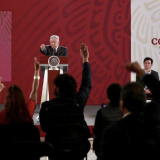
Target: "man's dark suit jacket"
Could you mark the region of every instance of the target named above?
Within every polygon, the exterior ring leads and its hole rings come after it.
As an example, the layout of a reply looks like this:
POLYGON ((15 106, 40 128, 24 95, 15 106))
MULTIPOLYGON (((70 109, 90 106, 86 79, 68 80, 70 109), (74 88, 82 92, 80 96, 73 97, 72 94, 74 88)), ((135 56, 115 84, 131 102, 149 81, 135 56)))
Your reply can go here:
POLYGON ((99 155, 98 156, 98 160, 115 159, 117 158, 117 156, 121 159, 159 159, 160 157, 159 153, 160 149, 160 94, 160 82, 152 75, 145 75, 142 79, 145 84, 146 84, 153 94, 153 98, 151 102, 146 104, 146 105, 145 109, 143 113, 135 114, 130 114, 123 118, 119 121, 112 125, 108 127, 104 130, 101 142, 99 155))
MULTIPOLYGON (((142 79, 137 75, 136 76, 136 82, 140 83, 144 88, 145 86, 145 85, 142 79)), ((154 76, 158 81, 159 79, 159 77, 158 72, 154 71, 155 70, 151 70, 151 75, 154 76)))
POLYGON ((109 103, 105 106, 107 107, 104 107, 98 110, 96 116, 94 127, 94 135, 93 150, 94 150, 96 155, 98 155, 99 150, 100 146, 100 143, 102 135, 104 129, 110 125, 120 120, 122 116, 121 109, 120 111, 120 107, 119 105, 115 106, 114 106, 110 103, 109 103))
MULTIPOLYGON (((136 75, 136 82, 140 83, 143 87, 146 88, 144 83, 143 80, 139 76, 136 75)), ((155 71, 154 70, 151 70, 151 75, 156 78, 156 79, 159 80, 159 75, 158 75, 158 72, 155 71)), ((152 98, 152 91, 151 94, 147 94, 147 98, 152 98)), ((146 85, 147 86, 147 85, 146 85)), ((147 88, 148 88, 148 87, 147 88)))
MULTIPOLYGON (((68 49, 67 48, 62 46, 58 46, 57 53, 56 57, 57 56, 68 56, 68 49)), ((41 53, 46 55, 47 56, 51 56, 55 55, 52 47, 49 45, 50 46, 46 46, 44 50, 39 49, 41 50, 40 51, 41 53)))

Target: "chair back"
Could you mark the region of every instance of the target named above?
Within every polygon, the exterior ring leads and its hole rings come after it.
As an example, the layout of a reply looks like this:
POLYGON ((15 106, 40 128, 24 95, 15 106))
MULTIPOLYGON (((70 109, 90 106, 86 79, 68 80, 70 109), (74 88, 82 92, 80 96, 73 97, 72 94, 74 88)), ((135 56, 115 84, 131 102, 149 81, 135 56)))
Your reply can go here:
POLYGON ((20 141, 40 141, 40 134, 38 128, 34 125, 30 123, 26 122, 22 122, 24 123, 12 123, 0 125, 0 142, 6 141, 4 142, 20 141))
POLYGON ((48 157, 49 159, 49 160, 53 159, 54 150, 51 144, 47 143, 48 142, 31 141, 19 141, 14 142, 8 142, 0 145, 1 155, 0 157, 3 159, 8 160, 14 159, 19 160, 40 160, 41 157, 48 157))
POLYGON ((66 158, 71 160, 73 159, 77 159, 77 157, 80 159, 82 159, 87 156, 88 151, 89 153, 90 147, 90 143, 88 139, 88 137, 90 134, 89 130, 86 126, 78 124, 70 124, 60 125, 56 124, 58 125, 54 125, 53 130, 51 130, 46 134, 45 141, 46 141, 52 144, 55 149, 54 156, 55 158, 62 159, 66 159, 66 158))
POLYGON ((40 142, 40 134, 38 128, 34 125, 30 123, 26 122, 22 122, 24 123, 12 123, 1 125, 0 126, 0 148, 1 152, 0 159, 11 160, 9 159, 24 160, 38 160, 42 157, 44 156, 48 156, 51 159, 54 153, 54 149, 53 149, 52 145, 46 142, 40 142))
MULTIPOLYGON (((84 119, 84 116, 82 108, 78 106, 80 105, 74 100, 65 98, 60 99, 60 98, 56 100, 56 101, 46 108, 46 117, 45 121, 46 133, 45 141, 51 143, 55 150, 54 155, 55 158, 60 159, 68 159, 73 160, 71 159, 77 160, 77 156, 81 159, 83 159, 87 154, 90 149, 90 143, 88 140, 89 137, 91 137, 90 131, 84 119)), ((41 118, 40 121, 41 123, 41 118)))

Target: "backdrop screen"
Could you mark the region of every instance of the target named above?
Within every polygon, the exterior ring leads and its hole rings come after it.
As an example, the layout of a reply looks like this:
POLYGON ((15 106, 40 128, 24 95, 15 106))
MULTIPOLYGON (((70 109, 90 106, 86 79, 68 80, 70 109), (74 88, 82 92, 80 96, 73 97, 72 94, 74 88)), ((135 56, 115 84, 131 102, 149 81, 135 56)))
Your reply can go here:
MULTIPOLYGON (((91 66, 92 74, 92 88, 87 103, 92 105, 97 104, 107 103, 106 90, 111 83, 119 83, 123 85, 130 81, 130 73, 126 70, 124 66, 126 62, 130 62, 131 58, 131 4, 130 0, 83 0, 79 1, 75 0, 57 0, 59 1, 47 0, 43 1, 37 0, 28 1, 16 0, 2 0, 4 5, 0 5, 0 75, 6 87, 1 97, 1 103, 5 98, 5 92, 10 85, 15 84, 19 86, 23 90, 26 101, 28 100, 32 87, 34 72, 34 57, 37 57, 38 61, 42 55, 40 52, 40 45, 43 44, 49 45, 49 37, 52 35, 58 35, 60 38, 60 46, 64 46, 68 48, 68 56, 69 62, 68 73, 72 75, 76 80, 78 86, 77 91, 79 88, 81 83, 82 73, 82 59, 80 55, 80 45, 83 41, 88 47, 89 51, 89 62, 91 66)), ((38 92, 38 103, 40 103, 41 99, 43 81, 43 77, 41 77, 38 92)))
POLYGON ((12 12, 10 11, 0 11, 0 77, 2 77, 2 80, 6 82, 11 81, 11 45, 12 29, 12 12))

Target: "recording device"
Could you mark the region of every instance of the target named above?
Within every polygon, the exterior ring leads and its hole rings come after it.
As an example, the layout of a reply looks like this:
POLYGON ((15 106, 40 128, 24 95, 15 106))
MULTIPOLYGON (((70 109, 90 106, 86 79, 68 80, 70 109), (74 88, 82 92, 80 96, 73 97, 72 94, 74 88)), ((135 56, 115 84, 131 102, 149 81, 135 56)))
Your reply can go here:
POLYGON ((101 109, 102 108, 106 107, 106 103, 102 103, 101 105, 101 109))

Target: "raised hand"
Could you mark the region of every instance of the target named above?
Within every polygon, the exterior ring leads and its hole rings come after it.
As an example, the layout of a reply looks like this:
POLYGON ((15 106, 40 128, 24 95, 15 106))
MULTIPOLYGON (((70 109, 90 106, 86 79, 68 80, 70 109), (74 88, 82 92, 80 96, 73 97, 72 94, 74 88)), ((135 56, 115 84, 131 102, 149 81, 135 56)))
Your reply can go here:
POLYGON ((81 43, 80 52, 81 55, 83 59, 83 62, 88 62, 89 55, 88 48, 84 43, 81 43))
POLYGON ((1 83, 2 79, 2 77, 0 77, 0 93, 5 87, 3 83, 1 83))
POLYGON ((42 50, 45 48, 45 44, 41 44, 40 47, 42 50))
POLYGON ((144 70, 141 68, 138 62, 134 62, 130 63, 127 63, 126 65, 126 69, 129 71, 134 72, 141 77, 142 76, 145 74, 144 70))
POLYGON ((38 61, 37 63, 37 58, 35 56, 34 61, 35 61, 34 65, 35 67, 35 71, 39 71, 40 69, 40 65, 38 61))

